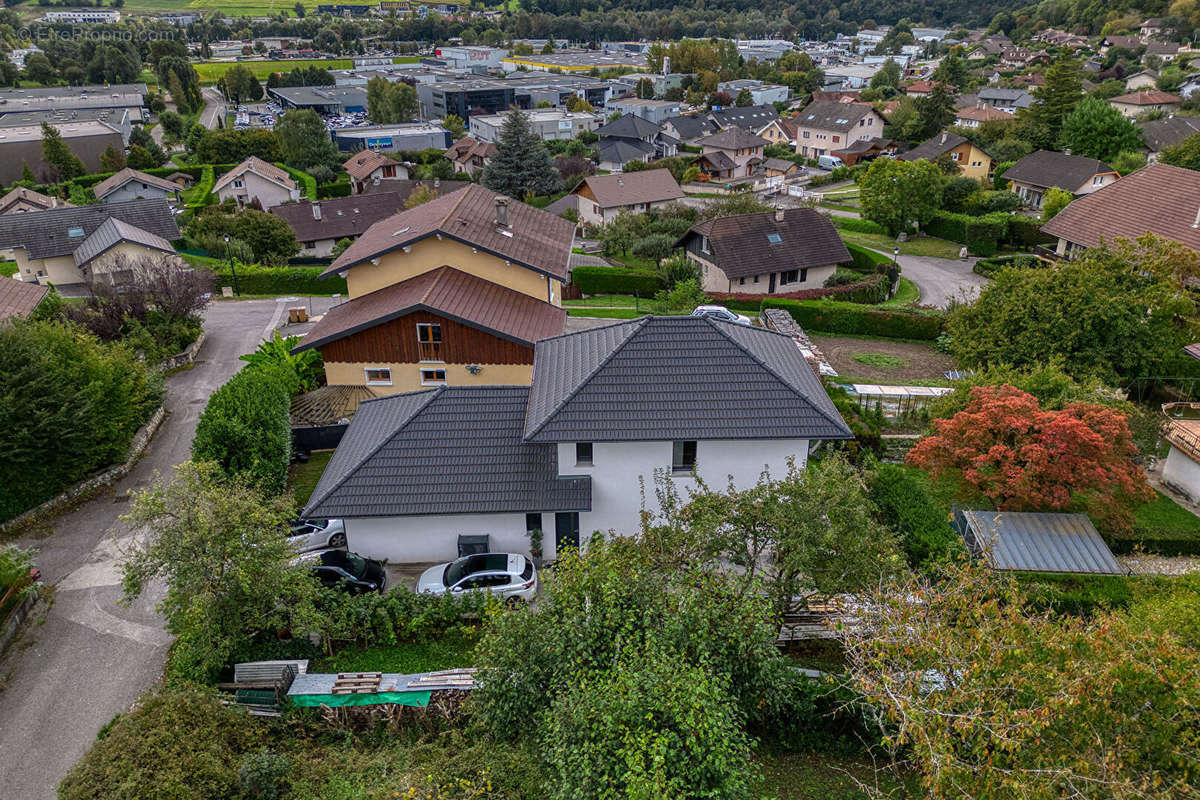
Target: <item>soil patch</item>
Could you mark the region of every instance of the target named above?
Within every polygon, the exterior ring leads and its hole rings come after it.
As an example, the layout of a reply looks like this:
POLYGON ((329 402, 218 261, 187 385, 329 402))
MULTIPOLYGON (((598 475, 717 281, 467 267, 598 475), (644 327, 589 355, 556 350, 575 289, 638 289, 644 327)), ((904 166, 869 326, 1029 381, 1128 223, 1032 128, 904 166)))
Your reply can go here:
POLYGON ((944 382, 944 372, 954 367, 953 360, 930 345, 920 343, 849 337, 812 335, 811 339, 841 376, 858 382, 881 383, 897 385, 917 383, 944 382))

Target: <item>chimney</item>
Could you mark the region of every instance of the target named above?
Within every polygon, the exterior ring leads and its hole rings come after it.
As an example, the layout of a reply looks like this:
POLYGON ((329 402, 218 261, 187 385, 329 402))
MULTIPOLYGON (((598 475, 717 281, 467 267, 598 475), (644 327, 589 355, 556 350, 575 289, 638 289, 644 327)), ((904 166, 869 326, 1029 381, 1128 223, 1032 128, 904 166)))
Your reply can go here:
POLYGON ((509 198, 505 197, 498 197, 495 199, 496 217, 496 224, 500 227, 509 228, 508 211, 509 198))
POLYGON ((311 207, 314 220, 320 221, 322 218, 321 212, 321 208, 319 203, 313 203, 311 207))
POLYGON ((435 177, 433 183, 433 188, 436 192, 439 189, 440 185, 440 179, 435 177))
POLYGON ((1200 208, 1198 208, 1196 216, 1194 221, 1191 228, 1200 228, 1200 208))
POLYGON ((774 218, 776 222, 783 222, 784 220, 785 212, 783 208, 775 208, 774 218))
POLYGON ((941 135, 941 141, 940 139, 941 144, 945 144, 945 143, 947 139, 947 134, 948 133, 944 132, 941 135))

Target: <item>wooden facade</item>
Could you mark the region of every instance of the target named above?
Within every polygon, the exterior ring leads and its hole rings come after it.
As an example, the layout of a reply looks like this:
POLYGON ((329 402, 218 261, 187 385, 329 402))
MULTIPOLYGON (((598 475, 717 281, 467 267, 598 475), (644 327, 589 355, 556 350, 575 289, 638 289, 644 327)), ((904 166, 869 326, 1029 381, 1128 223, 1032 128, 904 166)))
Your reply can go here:
POLYGON ((328 362, 373 363, 417 363, 423 361, 438 361, 455 364, 533 364, 533 344, 522 344, 469 325, 425 311, 417 311, 358 332, 319 347, 323 359, 328 362), (441 342, 435 349, 418 341, 418 324, 440 324, 441 342))

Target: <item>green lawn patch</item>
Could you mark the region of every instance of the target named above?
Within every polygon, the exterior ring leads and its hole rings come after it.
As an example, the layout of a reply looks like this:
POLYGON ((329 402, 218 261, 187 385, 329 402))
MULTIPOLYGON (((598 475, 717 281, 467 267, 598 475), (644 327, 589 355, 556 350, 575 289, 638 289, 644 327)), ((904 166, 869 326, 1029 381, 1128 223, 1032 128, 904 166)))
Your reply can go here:
POLYGON ((613 308, 637 307, 641 304, 647 304, 646 298, 638 298, 630 295, 614 294, 599 294, 584 299, 563 301, 564 307, 590 307, 613 308))
POLYGON ((896 293, 891 299, 878 306, 885 308, 906 306, 916 304, 920 299, 920 290, 914 282, 906 278, 900 277, 896 293))
POLYGON ((1200 518, 1159 491, 1154 500, 1138 508, 1134 513, 1134 529, 1129 536, 1115 536, 1110 538, 1110 545, 1116 552, 1125 553, 1140 548, 1148 552, 1170 555, 1200 554, 1200 518))
POLYGON ((4 276, 10 278, 16 274, 18 270, 18 264, 14 261, 0 261, 0 276, 4 276))
POLYGON ((864 800, 870 796, 860 787, 860 783, 875 786, 877 782, 884 795, 897 798, 919 797, 917 778, 913 776, 902 782, 889 774, 876 772, 870 758, 861 755, 826 752, 760 752, 757 761, 763 782, 759 796, 781 800, 864 800))
POLYGON ((356 672, 373 671, 406 674, 472 666, 476 637, 452 633, 440 639, 429 641, 346 649, 331 657, 319 659, 310 667, 310 672, 356 672))
POLYGON ((895 368, 904 366, 905 362, 900 358, 886 353, 870 352, 855 353, 851 358, 856 362, 870 366, 880 368, 895 368))
POLYGON ((952 259, 957 259, 962 245, 946 240, 933 237, 915 237, 898 244, 890 235, 870 234, 844 230, 838 230, 844 241, 870 248, 890 254, 898 246, 901 254, 952 259))
MULTIPOLYGON (((257 79, 264 80, 274 73, 285 72, 300 68, 318 67, 330 70, 352 69, 353 61, 348 59, 310 60, 293 60, 263 61, 203 62, 194 64, 202 84, 213 84, 235 65, 241 65, 247 67, 257 79)), ((221 7, 229 13, 233 13, 224 6, 221 7)))
POLYGON ((578 307, 568 309, 568 316, 579 317, 615 319, 634 319, 652 313, 648 311, 639 311, 633 308, 600 308, 578 307))
POLYGON ((293 492, 297 507, 301 508, 306 504, 332 455, 333 450, 312 453, 307 463, 297 461, 290 466, 288 483, 293 492))

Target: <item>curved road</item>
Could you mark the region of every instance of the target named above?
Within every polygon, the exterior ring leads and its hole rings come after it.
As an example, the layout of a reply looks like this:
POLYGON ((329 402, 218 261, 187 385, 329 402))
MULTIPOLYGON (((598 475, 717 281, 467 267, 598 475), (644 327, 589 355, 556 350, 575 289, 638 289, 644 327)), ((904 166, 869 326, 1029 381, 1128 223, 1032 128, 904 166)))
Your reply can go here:
MULTIPOLYGON (((94 740, 98 730, 160 678, 170 637, 154 607, 162 590, 126 608, 120 605, 120 550, 130 531, 118 518, 128 507, 127 491, 145 488, 158 476, 188 458, 198 416, 210 394, 242 366, 237 356, 250 351, 284 319, 286 306, 300 303, 280 299, 214 303, 205 314, 206 339, 195 367, 168 377, 166 406, 169 413, 147 451, 131 473, 113 487, 52 520, 16 544, 37 549, 37 563, 47 584, 55 585, 55 599, 41 624, 30 622, 0 663, 0 796, 25 800, 54 800, 58 783, 94 740)), ((331 300, 313 298, 314 314, 327 310, 331 300)))

